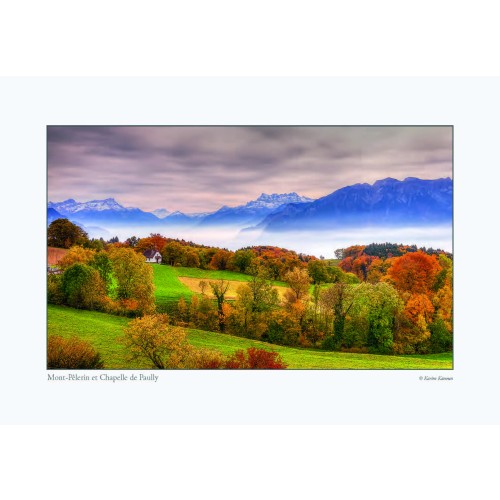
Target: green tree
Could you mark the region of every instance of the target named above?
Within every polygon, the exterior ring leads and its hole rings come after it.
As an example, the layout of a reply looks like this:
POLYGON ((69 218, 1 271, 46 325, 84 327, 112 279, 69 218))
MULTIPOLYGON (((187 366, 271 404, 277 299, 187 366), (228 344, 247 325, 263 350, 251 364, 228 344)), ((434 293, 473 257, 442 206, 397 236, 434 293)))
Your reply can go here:
POLYGON ((105 296, 105 286, 97 270, 85 264, 75 263, 67 268, 62 275, 61 284, 61 289, 64 295, 65 303, 72 307, 92 310, 99 309, 105 296))
POLYGON ((161 253, 163 262, 172 266, 181 265, 184 254, 184 248, 179 242, 175 241, 171 241, 166 244, 162 252, 161 253))
POLYGON ((234 254, 232 262, 233 267, 239 272, 244 273, 249 269, 255 257, 254 253, 250 250, 238 250, 234 254))
POLYGON ((346 317, 354 303, 354 291, 353 286, 340 282, 334 284, 327 289, 322 291, 320 298, 322 306, 333 313, 333 335, 326 339, 325 347, 334 350, 340 349, 343 341, 346 317))
POLYGON ((198 252, 193 248, 187 247, 184 251, 184 253, 182 257, 182 265, 185 267, 191 267, 198 268, 200 265, 200 260, 198 252))
POLYGON ((74 245, 82 245, 88 241, 88 236, 86 232, 78 226, 69 221, 68 219, 61 218, 55 220, 49 225, 48 232, 48 246, 50 246, 67 249, 74 245))
POLYGON ((396 318, 403 308, 403 302, 394 288, 389 284, 381 282, 374 285, 366 283, 360 285, 356 288, 355 301, 356 303, 353 312, 366 318, 368 325, 368 332, 366 342, 368 348, 373 351, 383 353, 392 353, 394 331, 396 326, 396 318))
POLYGON ((277 290, 273 286, 269 279, 267 271, 263 268, 255 266, 251 266, 248 270, 248 272, 252 277, 250 281, 242 285, 239 289, 248 287, 249 294, 244 294, 248 297, 246 306, 249 311, 254 312, 262 312, 267 311, 279 304, 279 298, 277 290))
POLYGON ((131 248, 135 248, 141 239, 136 237, 137 236, 131 236, 125 240, 125 243, 129 245, 131 248))
POLYGON ((117 295, 119 299, 135 299, 138 303, 138 311, 144 314, 154 311, 155 305, 153 274, 152 267, 145 262, 144 256, 129 248, 122 247, 109 249, 109 256, 112 264, 114 276, 117 282, 117 295))
POLYGON ((89 265, 94 268, 98 271, 102 279, 106 289, 106 293, 109 293, 112 282, 112 273, 113 269, 112 265, 111 260, 106 252, 102 251, 101 252, 97 252, 89 262, 89 265))
POLYGON ((230 283, 223 279, 215 281, 210 281, 209 284, 213 294, 216 298, 217 302, 219 322, 219 328, 221 332, 225 331, 225 323, 226 316, 224 308, 225 296, 229 288, 230 283))
POLYGON ((329 281, 328 269, 326 263, 321 260, 310 260, 307 266, 308 272, 314 284, 325 283, 329 281))

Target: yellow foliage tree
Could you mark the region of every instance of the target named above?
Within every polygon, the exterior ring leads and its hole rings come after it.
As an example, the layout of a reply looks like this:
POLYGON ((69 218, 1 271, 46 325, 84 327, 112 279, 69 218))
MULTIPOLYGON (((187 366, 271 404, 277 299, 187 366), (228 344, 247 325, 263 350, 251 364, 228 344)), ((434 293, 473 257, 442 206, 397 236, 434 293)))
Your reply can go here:
POLYGON ((96 253, 96 251, 91 249, 84 248, 80 246, 72 246, 67 252, 62 259, 58 262, 58 266, 63 270, 67 269, 67 268, 76 263, 87 264, 90 262, 96 253))
POLYGON ((155 304, 153 274, 152 267, 145 262, 144 256, 129 248, 110 248, 109 254, 113 267, 113 272, 117 282, 117 293, 119 299, 133 299, 137 301, 138 312, 145 314, 152 313, 155 309, 155 304))

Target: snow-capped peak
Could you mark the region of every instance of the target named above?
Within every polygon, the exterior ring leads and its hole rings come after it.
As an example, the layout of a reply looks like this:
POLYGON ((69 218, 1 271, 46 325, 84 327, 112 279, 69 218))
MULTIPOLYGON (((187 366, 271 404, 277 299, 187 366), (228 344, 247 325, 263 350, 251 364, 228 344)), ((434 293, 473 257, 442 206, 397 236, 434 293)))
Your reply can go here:
POLYGON ((158 208, 160 209, 155 209, 152 213, 159 218, 162 219, 169 215, 170 213, 167 209, 163 208, 158 208))
POLYGON ((290 203, 302 203, 314 201, 313 199, 307 197, 301 196, 294 192, 290 193, 278 194, 277 193, 269 194, 263 193, 255 200, 251 201, 245 205, 250 208, 277 208, 282 205, 290 203))
POLYGON ((48 207, 56 210, 61 213, 67 213, 71 214, 80 212, 85 210, 96 211, 103 211, 108 210, 121 211, 128 210, 118 203, 112 198, 108 198, 103 200, 93 200, 86 202, 78 202, 72 199, 69 199, 62 202, 52 203, 54 202, 49 202, 48 207))

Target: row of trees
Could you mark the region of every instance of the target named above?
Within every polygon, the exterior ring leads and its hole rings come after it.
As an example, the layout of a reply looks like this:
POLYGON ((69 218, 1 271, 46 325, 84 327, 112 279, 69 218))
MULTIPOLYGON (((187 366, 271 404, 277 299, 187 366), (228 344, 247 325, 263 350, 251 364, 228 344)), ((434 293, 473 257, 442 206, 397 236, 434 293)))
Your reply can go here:
POLYGON ((331 350, 347 350, 357 352, 395 353, 402 354, 450 351, 452 344, 452 273, 451 260, 444 255, 428 255, 420 251, 405 254, 391 261, 386 273, 375 284, 368 281, 353 283, 351 275, 339 269, 331 276, 326 277, 334 282, 328 285, 322 284, 318 275, 311 291, 312 275, 306 268, 298 267, 284 274, 284 279, 289 286, 281 300, 264 267, 254 267, 251 271, 253 280, 238 287, 236 300, 230 304, 225 298, 229 284, 223 280, 202 284, 202 297, 194 297, 188 305, 184 299, 179 300, 176 319, 180 324, 224 332, 284 345, 316 346, 331 350), (204 293, 208 286, 216 299, 215 303, 204 293))
MULTIPOLYGON (((63 272, 60 276, 49 276, 49 301, 76 307, 137 316, 154 313, 155 307, 152 268, 144 262, 142 251, 152 248, 161 249, 164 264, 238 271, 249 275, 252 279, 238 288, 235 302, 226 300, 229 283, 224 280, 201 283, 201 295, 193 297, 189 303, 180 299, 174 319, 180 326, 190 326, 228 333, 285 345, 320 346, 326 349, 389 353, 439 352, 452 349, 452 261, 451 254, 389 243, 347 247, 337 254, 343 258, 338 267, 329 262, 275 247, 251 247, 232 252, 152 234, 146 239, 129 238, 124 244, 116 241, 105 245, 105 249, 95 250, 90 240, 71 247, 59 264, 63 272), (284 280, 289 286, 280 297, 272 280, 284 280)), ((59 242, 69 242, 67 232, 57 233, 59 242)), ((66 230, 68 220, 61 225, 66 230)))
POLYGON ((59 275, 49 275, 48 280, 48 302, 67 305, 71 307, 103 311, 116 314, 123 314, 135 316, 155 312, 155 305, 153 271, 141 255, 128 248, 118 248, 112 247, 105 251, 97 251, 79 246, 72 246, 58 264, 63 272, 59 275))
POLYGON ((315 257, 294 252, 290 250, 272 246, 256 246, 241 249, 235 252, 226 249, 201 245, 186 240, 168 238, 155 232, 144 238, 130 237, 121 243, 116 236, 107 242, 102 239, 90 239, 85 231, 78 226, 65 219, 57 219, 50 224, 48 231, 48 245, 68 249, 76 245, 89 249, 100 251, 110 248, 129 248, 140 254, 147 250, 157 250, 161 253, 163 263, 170 265, 206 269, 238 271, 246 274, 254 265, 264 266, 273 280, 283 280, 284 274, 295 267, 304 266, 315 257))
POLYGON ((246 350, 238 350, 228 357, 217 351, 205 348, 196 348, 188 342, 186 329, 173 325, 166 314, 153 314, 132 320, 125 330, 121 340, 129 350, 132 359, 138 359, 150 363, 152 368, 165 369, 189 369, 193 368, 210 369, 224 368, 229 369, 276 369, 287 368, 286 364, 278 353, 262 349, 250 348, 246 350))

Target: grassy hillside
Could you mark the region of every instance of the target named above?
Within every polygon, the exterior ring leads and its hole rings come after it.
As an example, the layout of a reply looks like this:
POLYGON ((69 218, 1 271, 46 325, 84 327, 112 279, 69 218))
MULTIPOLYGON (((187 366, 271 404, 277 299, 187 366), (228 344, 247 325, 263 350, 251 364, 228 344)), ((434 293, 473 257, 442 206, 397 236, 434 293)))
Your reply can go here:
POLYGON ((117 340, 123 333, 123 329, 130 320, 126 318, 90 311, 78 310, 62 306, 57 306, 48 304, 48 334, 60 335, 64 337, 76 336, 91 343, 100 354, 106 368, 133 368, 137 369, 150 368, 149 364, 137 362, 130 362, 127 358, 127 351, 117 340))
POLYGON ((189 288, 180 282, 176 269, 170 266, 153 264, 155 291, 156 302, 160 309, 167 306, 172 303, 177 301, 182 297, 189 300, 193 293, 189 288))
MULTIPOLYGON (((212 280, 224 279, 233 282, 231 292, 228 296, 228 299, 234 299, 235 294, 235 290, 240 282, 247 282, 251 280, 251 276, 240 273, 230 271, 204 270, 195 268, 175 267, 153 264, 156 302, 160 309, 168 311, 171 304, 176 303, 182 296, 188 301, 192 295, 196 293, 202 293, 197 284, 201 280, 209 281, 212 280), (185 285, 179 278, 188 278, 185 285)), ((288 285, 281 282, 273 282, 274 286, 285 287, 288 285)))
MULTIPOLYGON (((276 346, 265 343, 219 333, 196 330, 190 330, 189 339, 194 346, 215 349, 225 354, 230 354, 236 350, 253 346, 278 351, 290 368, 313 369, 319 368, 328 369, 452 369, 452 353, 418 356, 387 356, 328 352, 309 349, 302 349, 276 346)), ((130 363, 127 358, 127 352, 117 340, 122 334, 123 327, 128 323, 129 319, 109 315, 102 313, 73 309, 61 306, 48 305, 48 333, 68 337, 75 335, 90 342, 101 354, 106 368, 150 368, 149 364, 130 363)), ((165 266, 154 266, 158 268, 172 269, 165 266)))
MULTIPOLYGON (((232 271, 206 270, 196 268, 174 267, 174 272, 181 277, 198 278, 204 280, 214 280, 223 279, 231 281, 235 281, 246 282, 251 281, 252 277, 246 274, 232 271)), ((272 281, 272 285, 287 287, 286 283, 278 281, 272 281)))

